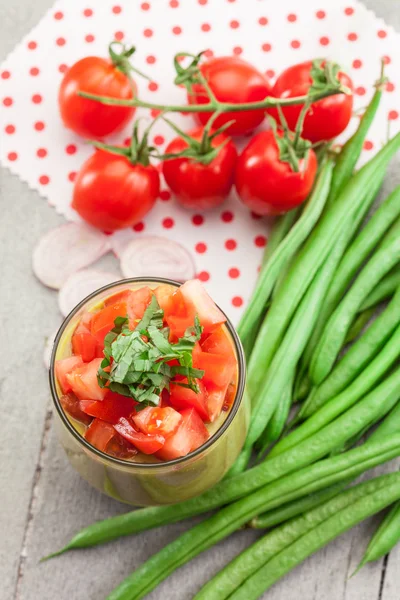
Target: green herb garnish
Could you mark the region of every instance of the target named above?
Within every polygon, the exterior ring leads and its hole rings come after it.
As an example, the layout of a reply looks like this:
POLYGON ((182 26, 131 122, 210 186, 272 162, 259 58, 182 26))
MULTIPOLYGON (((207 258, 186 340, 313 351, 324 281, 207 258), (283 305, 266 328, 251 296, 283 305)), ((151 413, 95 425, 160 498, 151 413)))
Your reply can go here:
POLYGON ((115 326, 106 336, 104 343, 104 358, 98 371, 97 378, 99 386, 103 388, 108 385, 109 389, 122 395, 131 397, 137 402, 141 403, 141 408, 150 405, 159 405, 162 389, 169 389, 170 382, 177 375, 184 375, 187 379, 187 384, 177 381, 173 383, 200 393, 197 380, 203 377, 204 371, 193 368, 193 359, 192 354, 195 343, 199 340, 203 329, 196 315, 194 326, 187 329, 183 337, 175 343, 169 342, 169 328, 164 327, 163 322, 164 314, 154 295, 141 320, 133 331, 126 327, 129 318, 117 317, 114 322, 115 326), (178 360, 179 365, 171 366, 166 363, 174 359, 178 360))

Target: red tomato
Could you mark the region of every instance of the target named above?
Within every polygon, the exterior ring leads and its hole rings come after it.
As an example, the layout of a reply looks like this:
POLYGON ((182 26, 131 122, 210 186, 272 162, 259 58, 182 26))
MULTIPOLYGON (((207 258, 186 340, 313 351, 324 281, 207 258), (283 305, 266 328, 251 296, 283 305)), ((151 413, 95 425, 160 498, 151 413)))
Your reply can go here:
POLYGON ((102 401, 81 400, 79 405, 81 410, 88 415, 95 417, 112 424, 116 424, 121 417, 128 417, 133 411, 136 404, 133 399, 110 391, 109 390, 102 401))
POLYGON ((114 426, 116 431, 123 437, 137 448, 141 452, 145 454, 153 454, 162 448, 165 442, 165 438, 161 435, 157 434, 149 435, 136 431, 131 424, 126 418, 121 418, 118 423, 114 426))
POLYGON ((194 408, 181 411, 182 421, 176 433, 169 437, 165 442, 164 446, 157 453, 157 457, 163 460, 172 460, 184 456, 193 451, 205 443, 209 436, 208 430, 194 408))
POLYGON ((95 418, 86 430, 84 436, 87 441, 94 446, 99 450, 105 452, 108 444, 112 439, 115 435, 115 430, 113 426, 99 419, 95 418))
POLYGON ((64 411, 70 415, 74 419, 86 425, 87 425, 91 422, 92 418, 87 414, 81 410, 79 399, 72 393, 68 393, 60 397, 60 403, 64 411))
POLYGON ((104 305, 105 307, 112 306, 116 304, 125 303, 127 303, 127 301, 132 292, 132 290, 127 289, 129 290, 124 290, 116 293, 110 296, 104 300, 104 305))
POLYGON ((90 330, 81 320, 74 332, 71 341, 73 353, 81 356, 84 362, 89 362, 96 357, 97 345, 98 343, 96 339, 90 332, 90 330))
POLYGON ((65 126, 81 136, 88 138, 100 138, 123 128, 135 114, 135 107, 114 106, 102 104, 93 100, 83 98, 77 95, 78 91, 88 92, 93 94, 112 97, 120 99, 131 99, 136 93, 136 86, 131 84, 127 76, 110 61, 99 57, 87 57, 78 61, 66 72, 60 87, 58 100, 61 116, 65 126))
POLYGON ((189 313, 193 315, 191 321, 190 325, 193 325, 195 314, 199 317, 204 333, 208 333, 212 331, 222 324, 226 322, 226 317, 216 305, 198 279, 185 282, 180 288, 180 291, 183 297, 185 303, 188 308, 189 313))
POLYGON ((150 303, 153 293, 149 287, 146 286, 134 291, 133 290, 127 300, 127 304, 129 320, 129 325, 132 330, 142 318, 146 309, 150 303))
POLYGON ((55 371, 56 377, 63 393, 65 394, 72 389, 69 381, 67 377, 72 372, 79 367, 83 365, 82 357, 78 356, 71 356, 64 359, 57 360, 55 363, 55 371))
POLYGON ((103 343, 105 337, 115 326, 114 322, 117 317, 127 317, 127 303, 122 302, 111 306, 108 306, 101 310, 93 316, 91 323, 91 332, 98 342, 103 343))
POLYGON ((75 182, 73 194, 72 206, 86 222, 104 231, 113 231, 132 226, 143 218, 152 208, 159 194, 159 173, 153 165, 133 164, 125 157, 100 150, 97 151, 84 163, 79 172, 75 182))
POLYGON ((168 284, 164 284, 157 287, 154 291, 157 300, 160 307, 165 313, 170 313, 171 307, 173 300, 173 296, 176 290, 168 284))
MULTIPOLYGON (((234 144, 226 135, 220 134, 213 139, 211 143, 214 148, 229 140, 219 151, 217 156, 208 164, 203 164, 192 159, 182 157, 163 162, 163 174, 168 185, 175 194, 179 202, 185 207, 203 210, 211 209, 223 203, 230 192, 234 179, 234 171, 237 158, 237 152, 234 144)), ((176 137, 166 148, 166 153, 177 153, 189 147, 188 143, 180 137, 176 137)), ((197 141, 201 141, 203 134, 203 128, 198 128, 188 134, 197 141)))
POLYGON ((225 401, 226 391, 226 387, 225 389, 215 388, 217 389, 210 390, 207 396, 207 409, 209 416, 210 422, 214 422, 219 416, 223 408, 225 401))
MULTIPOLYGON (((313 103, 311 109, 306 115, 301 136, 313 142, 332 139, 341 133, 347 126, 351 118, 353 106, 353 95, 337 94, 313 103)), ((288 98, 306 95, 312 83, 311 73, 312 61, 306 62, 294 65, 282 72, 273 86, 272 95, 278 98, 288 98)), ((290 130, 294 130, 303 104, 283 107, 282 108, 290 130)), ((342 72, 338 72, 338 80, 353 91, 353 83, 349 76, 342 72)), ((279 123, 279 115, 276 109, 272 108, 267 110, 279 123)))
POLYGON ((103 400, 108 391, 107 388, 100 388, 97 381, 97 374, 102 358, 95 358, 90 363, 86 363, 81 367, 74 369, 71 373, 66 375, 67 380, 72 390, 80 400, 103 400))
MULTIPOLYGON (((204 385, 200 379, 198 383, 200 389, 200 393, 196 393, 192 390, 176 384, 170 384, 170 404, 178 410, 181 410, 190 408, 194 408, 202 419, 204 421, 209 422, 209 416, 206 403, 206 391, 204 385)), ((186 378, 181 381, 186 384, 188 382, 186 378)))
POLYGON ((132 414, 132 419, 137 428, 145 434, 159 434, 166 438, 175 433, 182 420, 181 416, 177 411, 170 407, 146 407, 146 408, 133 415, 132 414))
MULTIPOLYGON (((237 57, 219 57, 208 60, 199 66, 201 71, 218 101, 239 104, 264 100, 267 96, 271 95, 271 87, 266 77, 251 65, 237 57)), ((252 131, 264 120, 265 110, 261 110, 229 112, 223 114, 216 119, 213 125, 216 130, 228 121, 235 120, 228 130, 229 134, 240 135, 252 131)), ((187 95, 189 104, 205 104, 209 101, 202 84, 194 84, 192 93, 187 95)), ((197 113, 196 117, 202 125, 206 124, 212 113, 197 113)))
POLYGON ((115 431, 115 436, 111 439, 107 446, 107 454, 108 454, 117 458, 128 460, 133 458, 134 456, 138 454, 138 450, 129 442, 116 432, 115 431))
POLYGON ((205 371, 202 381, 207 387, 211 384, 213 386, 223 388, 231 382, 235 368, 235 362, 224 355, 201 352, 194 361, 194 367, 205 371))
POLYGON ((317 160, 314 152, 311 148, 304 173, 304 160, 299 161, 300 172, 294 172, 288 162, 280 162, 279 155, 279 150, 272 130, 260 132, 254 136, 238 158, 235 182, 236 189, 242 202, 257 214, 262 215, 280 214, 289 211, 304 201, 310 193, 315 177, 317 169, 317 160))
POLYGON ((231 359, 235 360, 235 356, 233 347, 229 339, 227 334, 222 326, 216 329, 213 333, 211 333, 201 345, 201 349, 205 352, 225 355, 231 359))

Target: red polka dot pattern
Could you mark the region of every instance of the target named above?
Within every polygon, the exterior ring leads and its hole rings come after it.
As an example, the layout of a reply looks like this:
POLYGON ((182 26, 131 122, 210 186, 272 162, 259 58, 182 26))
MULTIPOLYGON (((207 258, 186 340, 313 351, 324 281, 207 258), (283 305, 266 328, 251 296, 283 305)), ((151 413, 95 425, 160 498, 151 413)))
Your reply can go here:
MULTIPOLYGON (((391 136, 400 130, 400 60, 394 50, 398 34, 358 3, 348 0, 338 5, 325 2, 299 3, 294 0, 272 4, 264 1, 196 0, 104 0, 101 4, 85 0, 75 9, 66 2, 56 5, 6 60, 0 69, 1 94, 0 101, 1 160, 41 193, 67 218, 76 218, 69 206, 74 183, 82 164, 93 151, 85 142, 63 127, 55 106, 57 88, 64 74, 79 55, 100 54, 110 40, 137 44, 138 49, 133 61, 136 67, 151 76, 150 82, 136 76, 140 97, 155 104, 169 100, 180 102, 185 90, 174 90, 171 78, 171 56, 182 49, 206 49, 205 58, 225 54, 243 57, 272 79, 276 77, 283 66, 325 54, 342 62, 354 81, 354 104, 358 116, 369 100, 378 69, 363 57, 373 56, 385 58, 387 81, 376 123, 365 142, 361 164, 378 151, 385 139, 388 124, 391 136), (217 19, 215 10, 217 1, 222 4, 217 19), (163 19, 159 21, 158 4, 162 5, 163 19), (134 21, 134 36, 129 26, 134 21)), ((200 209, 185 210, 166 186, 161 172, 161 188, 159 197, 151 213, 129 230, 130 236, 163 235, 183 244, 193 256, 197 275, 229 316, 238 319, 249 297, 269 234, 272 219, 260 218, 238 202, 234 190, 221 208, 203 213, 200 209)), ((162 150, 175 135, 162 120, 158 120, 150 134, 150 143, 162 150)), ((196 125, 193 115, 176 113, 173 119, 180 128, 189 131, 196 125)), ((157 109, 141 112, 149 124, 160 113, 157 109)), ((116 136, 121 141, 130 137, 132 122, 116 136)), ((155 161, 156 170, 161 171, 160 163, 155 161)))

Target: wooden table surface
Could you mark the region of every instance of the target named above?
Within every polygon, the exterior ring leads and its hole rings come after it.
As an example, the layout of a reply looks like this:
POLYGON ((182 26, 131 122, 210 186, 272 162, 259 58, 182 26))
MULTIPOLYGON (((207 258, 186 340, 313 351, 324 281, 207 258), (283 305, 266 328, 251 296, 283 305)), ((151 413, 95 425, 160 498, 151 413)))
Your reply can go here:
MULTIPOLYGON (((0 403, 2 417, 0 423, 0 600, 101 600, 130 572, 152 554, 189 527, 191 523, 185 522, 159 529, 94 549, 73 553, 41 565, 39 559, 68 540, 72 533, 93 521, 127 511, 125 506, 94 491, 70 467, 55 435, 47 377, 42 361, 42 350, 45 335, 51 333, 60 323, 55 294, 40 285, 33 277, 30 264, 33 245, 43 233, 62 222, 62 218, 22 182, 4 170, 0 170, 1 217, 0 222, 0 333, 3 355, 0 383, 0 403)), ((377 521, 372 519, 351 531, 305 562, 265 595, 269 600, 398 600, 400 596, 400 545, 386 559, 365 568, 357 577, 349 578, 377 521)), ((249 530, 238 532, 178 571, 149 596, 152 600, 187 600, 213 574, 257 536, 255 532, 249 530)), ((52 0, 0 0, 0 60, 4 57, 52 4, 52 0)), ((389 23, 400 29, 400 0, 365 0, 366 4, 389 23)), ((393 164, 384 185, 386 194, 399 182, 400 168, 393 164)))

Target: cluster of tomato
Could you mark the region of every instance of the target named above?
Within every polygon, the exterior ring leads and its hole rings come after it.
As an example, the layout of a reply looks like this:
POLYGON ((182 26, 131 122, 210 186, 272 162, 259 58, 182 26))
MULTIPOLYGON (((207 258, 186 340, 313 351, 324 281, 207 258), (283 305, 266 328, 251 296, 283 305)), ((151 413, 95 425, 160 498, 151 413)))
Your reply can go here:
MULTIPOLYGON (((251 134, 267 117, 264 108, 221 113, 213 122, 213 132, 232 121, 226 130, 208 139, 210 155, 197 159, 186 151, 191 147, 198 148, 205 136, 204 129, 213 113, 195 112, 200 127, 172 140, 166 149, 162 170, 166 181, 180 203, 189 208, 204 210, 221 205, 234 185, 241 200, 254 212, 260 215, 284 213, 303 202, 310 192, 317 169, 317 160, 312 146, 298 161, 297 169, 288 161, 282 160, 279 141, 282 131, 263 130, 253 136, 239 156, 231 137, 251 134)), ((98 150, 84 164, 76 179, 72 205, 87 222, 103 230, 110 231, 134 225, 146 215, 154 204, 159 193, 159 172, 149 160, 149 149, 142 146, 133 155, 98 150)), ((96 57, 87 57, 77 62, 66 74, 60 88, 59 101, 62 118, 66 126, 85 138, 100 139, 123 128, 135 114, 135 107, 103 104, 77 95, 79 91, 126 100, 136 96, 136 87, 131 77, 111 61, 96 57)), ((273 87, 267 78, 250 64, 236 57, 219 57, 201 63, 198 68, 218 102, 237 104, 261 101, 270 96, 282 99, 306 95, 312 84, 312 61, 291 66, 279 75, 273 87)), ((335 94, 313 103, 304 120, 301 136, 313 144, 333 139, 344 130, 351 117, 353 101, 352 94, 335 94)), ((285 118, 289 130, 294 131, 302 108, 301 104, 267 109, 278 124, 285 118)), ((188 103, 200 105, 209 102, 209 96, 202 83, 195 83, 188 94, 188 103)), ((338 72, 340 84, 352 90, 352 81, 344 72, 338 72)))

